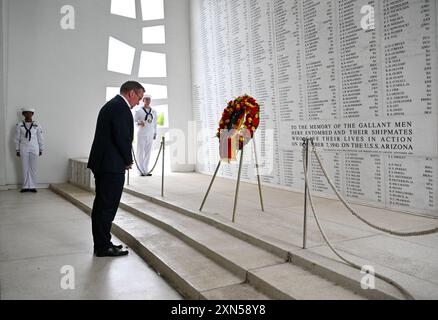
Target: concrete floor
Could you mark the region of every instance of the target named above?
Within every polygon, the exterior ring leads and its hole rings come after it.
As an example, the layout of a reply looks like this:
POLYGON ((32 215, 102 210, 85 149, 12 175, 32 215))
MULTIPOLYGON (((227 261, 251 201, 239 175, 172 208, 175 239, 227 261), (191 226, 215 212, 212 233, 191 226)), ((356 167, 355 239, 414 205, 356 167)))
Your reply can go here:
MULTIPOLYGON (((48 190, 42 190, 37 194, 21 194, 14 190, 0 192, 0 299, 181 299, 180 295, 171 288, 131 250, 129 257, 113 258, 95 258, 92 254, 91 224, 88 216, 71 204, 48 190), (65 265, 75 266, 75 290, 63 290, 59 284, 62 278, 61 269, 65 265)), ((358 264, 374 266, 375 271, 389 277, 400 284, 418 299, 438 299, 438 234, 416 237, 403 238, 384 234, 372 229, 355 218, 336 200, 315 198, 316 209, 327 235, 342 255, 358 264)), ((235 227, 268 241, 291 252, 302 252, 303 194, 263 186, 265 212, 260 212, 257 185, 242 183, 240 191, 235 227)), ((211 176, 194 173, 166 174, 164 200, 194 211, 198 210, 211 176)), ((404 213, 358 205, 352 206, 367 219, 380 226, 400 231, 429 229, 438 225, 438 220, 404 213)), ((213 187, 202 214, 230 224, 232 212, 235 181, 218 177, 213 187)), ((308 217, 308 251, 339 261, 324 243, 313 218, 308 217)), ((160 198, 161 177, 155 174, 151 177, 140 177, 131 175, 130 186, 148 195, 160 198)), ((360 282, 361 275, 358 270, 357 275, 360 282)))
MULTIPOLYGON (((27 299, 136 299, 155 300, 159 299, 172 300, 182 299, 182 297, 139 257, 131 249, 128 256, 113 258, 98 258, 93 256, 93 247, 90 218, 75 206, 47 189, 40 189, 37 194, 21 194, 16 190, 0 191, 0 300, 27 299), (66 275, 72 275, 71 269, 61 273, 62 266, 72 266, 74 271, 74 289, 62 289, 61 283, 65 283, 66 275)), ((112 241, 117 244, 122 243, 114 236, 112 241)))
MULTIPOLYGON (((315 197, 314 200, 317 213, 328 237, 341 254, 357 264, 373 266, 376 273, 384 274, 394 280, 407 289, 418 299, 438 299, 438 234, 413 237, 398 237, 382 233, 369 227, 349 213, 340 201, 315 197)), ((302 251, 303 217, 303 194, 263 186, 265 213, 260 210, 257 185, 243 182, 240 187, 239 198, 234 226, 286 249, 290 252, 302 251)), ((197 213, 212 176, 195 173, 166 173, 164 200, 197 213)), ((438 219, 360 205, 351 205, 359 214, 371 222, 379 226, 399 231, 408 231, 430 229, 438 226, 438 219)), ((228 224, 231 222, 235 187, 235 180, 217 178, 206 201, 202 214, 211 217, 228 224)), ((307 236, 307 250, 335 260, 340 261, 329 249, 317 228, 315 221, 309 208, 307 236)), ((150 177, 140 177, 132 174, 129 187, 148 195, 161 199, 161 177, 159 173, 150 177)), ((358 270, 358 282, 362 276, 358 270)))

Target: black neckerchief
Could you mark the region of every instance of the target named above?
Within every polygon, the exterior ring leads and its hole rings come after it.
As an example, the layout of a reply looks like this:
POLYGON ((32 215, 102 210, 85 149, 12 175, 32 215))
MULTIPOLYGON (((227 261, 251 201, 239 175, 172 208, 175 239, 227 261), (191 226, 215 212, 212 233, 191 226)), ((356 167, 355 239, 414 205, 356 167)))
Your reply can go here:
POLYGON ((29 130, 26 126, 25 121, 23 121, 23 125, 26 131, 25 138, 28 138, 29 141, 31 141, 31 130, 33 126, 33 121, 31 124, 29 130))
POLYGON ((153 108, 150 108, 150 112, 147 112, 145 107, 143 107, 144 112, 146 113, 145 120, 146 122, 150 114, 152 121, 154 117, 153 118, 152 109, 153 108))

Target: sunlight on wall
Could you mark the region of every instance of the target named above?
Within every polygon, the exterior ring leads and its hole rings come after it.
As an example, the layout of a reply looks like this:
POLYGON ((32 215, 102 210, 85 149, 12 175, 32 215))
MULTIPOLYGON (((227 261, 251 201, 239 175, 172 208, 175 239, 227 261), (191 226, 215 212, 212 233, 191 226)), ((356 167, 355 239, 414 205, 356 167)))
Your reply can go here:
POLYGON ((142 14, 143 19, 144 21, 149 20, 153 20, 164 19, 164 5, 163 0, 141 0, 142 14))
POLYGON ((168 98, 167 93, 167 87, 166 85, 162 85, 148 84, 142 83, 143 87, 144 87, 146 92, 151 95, 153 100, 160 99, 166 99, 168 98))
POLYGON ((112 0, 111 3, 111 14, 118 15, 130 18, 136 19, 136 11, 135 0, 112 0))
POLYGON ((142 51, 141 55, 139 72, 138 77, 167 77, 166 64, 166 55, 162 53, 153 52, 147 51, 142 51))
POLYGON ((157 26, 147 27, 143 28, 142 33, 143 44, 165 44, 165 32, 164 25, 161 25, 157 26))
POLYGON ((134 60, 135 52, 136 51, 134 47, 127 45, 127 44, 112 37, 109 38, 108 55, 108 63, 107 67, 108 71, 111 71, 129 75, 133 74, 132 73, 132 69, 134 60))

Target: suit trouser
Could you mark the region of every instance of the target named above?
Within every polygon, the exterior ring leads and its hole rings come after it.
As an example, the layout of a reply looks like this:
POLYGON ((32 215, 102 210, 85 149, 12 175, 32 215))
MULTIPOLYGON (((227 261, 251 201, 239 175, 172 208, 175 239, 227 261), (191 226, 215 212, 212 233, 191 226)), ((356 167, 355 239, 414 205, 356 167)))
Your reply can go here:
POLYGON ((98 174, 94 173, 95 179, 96 195, 94 201, 91 215, 92 223, 92 231, 95 251, 100 251, 108 249, 111 245, 111 227, 117 211, 120 201, 123 189, 125 177, 125 174, 101 173, 98 174))
POLYGON ((34 189, 36 186, 36 175, 37 163, 38 155, 32 152, 20 152, 20 157, 22 161, 23 179, 24 179, 22 188, 25 189, 34 189))

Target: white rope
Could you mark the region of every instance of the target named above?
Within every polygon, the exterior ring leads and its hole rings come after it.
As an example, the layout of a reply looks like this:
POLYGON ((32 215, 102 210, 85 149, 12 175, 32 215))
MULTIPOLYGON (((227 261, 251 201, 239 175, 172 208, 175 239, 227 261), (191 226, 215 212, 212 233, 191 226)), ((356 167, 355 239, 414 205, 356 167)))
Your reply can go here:
POLYGON ((161 141, 159 150, 157 156, 157 157, 154 164, 152 168, 147 174, 153 173, 152 172, 155 168, 157 164, 159 157, 163 147, 163 141, 162 143, 161 141))
MULTIPOLYGON (((159 158, 161 152, 163 147, 163 142, 161 141, 159 150, 154 164, 152 168, 147 174, 153 173, 152 172, 155 168, 159 158)), ((141 171, 137 162, 134 151, 131 148, 135 164, 137 168, 141 174, 146 175, 145 173, 141 171)))
MULTIPOLYGON (((333 253, 346 263, 359 270, 362 271, 362 267, 352 262, 345 258, 340 254, 339 254, 330 242, 325 233, 320 223, 315 210, 311 193, 309 187, 308 190, 308 197, 312 212, 316 222, 319 230, 324 240, 333 253)), ((387 277, 375 272, 374 275, 384 281, 394 286, 409 300, 415 300, 413 296, 405 289, 403 287, 387 277)), ((309 186, 308 180, 308 172, 305 159, 304 152, 303 155, 303 161, 305 181, 308 186, 309 186)))
POLYGON ((324 174, 328 182, 335 193, 339 199, 350 212, 356 217, 363 222, 369 226, 382 232, 402 237, 418 236, 432 234, 438 232, 438 227, 426 230, 409 232, 401 232, 388 229, 375 225, 365 219, 358 214, 347 202, 338 191, 335 186, 332 180, 327 173, 323 164, 317 152, 313 141, 311 141, 312 145, 312 150, 315 155, 324 174))

